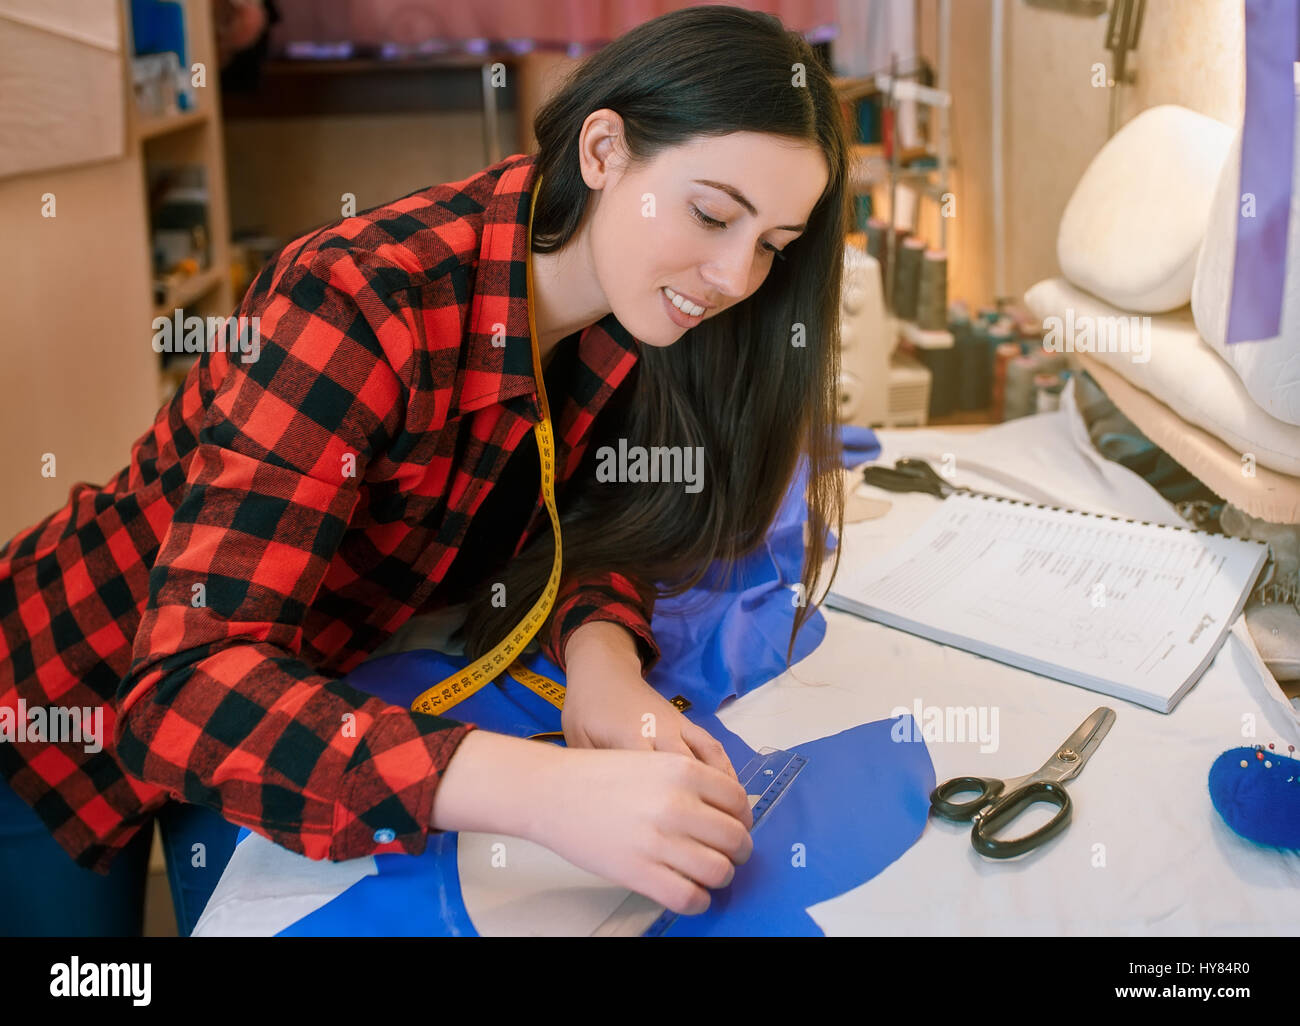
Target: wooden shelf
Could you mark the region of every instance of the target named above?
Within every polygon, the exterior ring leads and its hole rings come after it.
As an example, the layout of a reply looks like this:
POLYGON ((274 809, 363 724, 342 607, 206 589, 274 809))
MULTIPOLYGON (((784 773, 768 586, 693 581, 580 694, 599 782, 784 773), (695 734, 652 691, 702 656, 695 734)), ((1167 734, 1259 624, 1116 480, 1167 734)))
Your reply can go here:
POLYGON ((209 119, 209 113, 200 107, 199 109, 162 117, 146 117, 134 113, 135 138, 141 141, 206 124, 209 119))
MULTIPOLYGON (((144 199, 144 232, 147 238, 147 251, 152 249, 152 216, 149 210, 149 175, 155 166, 197 166, 203 170, 203 188, 208 197, 208 268, 173 282, 161 303, 152 302, 155 277, 152 258, 143 269, 149 283, 149 305, 153 317, 173 317, 176 310, 203 301, 203 311, 228 315, 235 304, 230 278, 230 216, 227 208, 225 152, 221 132, 221 80, 210 0, 178 0, 185 14, 185 31, 188 60, 207 67, 207 84, 194 88, 195 109, 153 118, 141 112, 136 104, 129 57, 134 51, 130 17, 120 13, 126 58, 122 68, 126 91, 126 113, 135 164, 140 173, 139 190, 144 199)), ((166 402, 186 373, 188 362, 174 360, 165 368, 157 361, 151 390, 166 402)), ((142 324, 139 329, 147 339, 153 334, 152 324, 142 324)))
POLYGON ((847 102, 873 96, 879 95, 881 91, 876 83, 876 78, 873 74, 866 76, 835 76, 830 80, 841 101, 847 102))
POLYGON ((872 186, 888 182, 889 164, 884 156, 882 145, 857 143, 850 146, 850 170, 849 179, 851 188, 858 193, 869 191, 872 186))
MULTIPOLYGON (((850 146, 850 186, 856 193, 866 193, 876 186, 889 185, 891 166, 880 144, 858 144, 850 146)), ((893 173, 897 181, 940 200, 944 191, 941 184, 933 182, 932 176, 939 174, 942 169, 938 167, 912 167, 902 166, 893 173)), ((921 149, 912 150, 912 156, 936 156, 921 149)))
POLYGON ((269 60, 263 66, 263 74, 359 74, 394 71, 418 71, 456 69, 477 69, 497 62, 515 64, 520 58, 512 51, 505 50, 481 55, 456 51, 443 54, 429 54, 397 57, 386 59, 373 57, 335 58, 289 58, 281 57, 269 60))
MULTIPOLYGON (((254 91, 238 91, 222 97, 225 120, 357 115, 459 111, 481 113, 485 105, 484 69, 497 60, 473 55, 454 55, 442 58, 319 60, 272 60, 263 65, 260 81, 254 91)), ((502 56, 500 60, 511 68, 505 88, 489 89, 499 109, 511 108, 519 102, 513 85, 518 57, 502 56)))
POLYGON ((213 267, 182 280, 172 287, 167 297, 161 305, 155 305, 155 316, 171 317, 176 309, 185 307, 218 288, 228 276, 228 270, 220 267, 213 267))
MULTIPOLYGON (((149 209, 149 180, 151 168, 162 165, 202 167, 203 187, 207 195, 207 222, 210 266, 201 272, 173 283, 163 303, 153 303, 154 276, 152 259, 142 268, 147 276, 152 317, 172 318, 175 310, 202 302, 203 311, 229 315, 234 305, 231 280, 228 200, 222 128, 219 63, 210 0, 180 0, 184 15, 188 59, 207 68, 206 83, 193 91, 196 109, 155 117, 142 113, 136 104, 130 58, 134 51, 128 5, 119 5, 125 56, 123 71, 131 148, 141 176, 138 186, 144 199, 147 251, 152 250, 152 215, 149 209)), ((167 399, 183 375, 182 366, 173 361, 166 370, 157 362, 153 388, 167 399)), ((153 334, 149 323, 139 326, 146 340, 153 334)))

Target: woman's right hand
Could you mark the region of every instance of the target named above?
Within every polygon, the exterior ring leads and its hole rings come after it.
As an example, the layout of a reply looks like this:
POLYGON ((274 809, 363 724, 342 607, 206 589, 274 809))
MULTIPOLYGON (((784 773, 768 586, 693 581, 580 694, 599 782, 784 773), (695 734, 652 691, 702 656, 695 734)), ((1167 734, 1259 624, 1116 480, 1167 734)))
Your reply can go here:
POLYGON ((575 865, 635 891, 679 914, 701 914, 712 901, 708 890, 730 885, 736 866, 747 862, 752 852, 752 815, 745 791, 735 778, 691 756, 670 752, 597 749, 560 751, 540 777, 531 838, 575 865))

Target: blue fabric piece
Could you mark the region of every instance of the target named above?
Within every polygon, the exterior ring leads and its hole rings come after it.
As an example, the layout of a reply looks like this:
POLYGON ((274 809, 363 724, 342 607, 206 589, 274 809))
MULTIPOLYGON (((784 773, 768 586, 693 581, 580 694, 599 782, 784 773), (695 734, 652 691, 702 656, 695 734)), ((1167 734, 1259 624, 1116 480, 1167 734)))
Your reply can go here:
POLYGON ((881 446, 874 431, 869 428, 850 425, 841 425, 840 434, 844 466, 850 468, 879 457, 881 446))
MULTIPOLYGON (((709 910, 698 916, 679 916, 666 931, 665 936, 822 936, 805 908, 862 885, 898 858, 920 837, 926 822, 936 775, 924 743, 895 742, 891 737, 896 720, 888 719, 855 727, 793 748, 809 762, 756 830, 754 852, 727 889, 715 891, 709 910)), ((477 936, 460 892, 455 834, 432 835, 422 856, 375 855, 378 874, 364 879, 282 932, 278 936, 477 936)), ((720 740, 738 770, 756 754, 742 739, 724 727, 713 714, 693 709, 686 715, 720 740)), ((492 707, 511 718, 507 700, 493 694, 480 708, 492 707)), ((919 729, 899 733, 905 737, 920 737, 919 729)), ((439 653, 409 653, 443 660, 439 653)), ((492 685, 478 694, 498 690, 492 685)))
MULTIPOLYGON (((713 712, 729 698, 744 695, 787 670, 786 651, 800 597, 794 589, 802 577, 808 463, 803 457, 762 548, 740 561, 728 577, 717 563, 701 583, 681 596, 658 598, 650 624, 662 655, 646 680, 667 699, 681 694, 694 705, 713 712)), ((841 426, 840 439, 846 466, 875 458, 881 450, 877 437, 869 428, 841 426)), ((799 662, 819 646, 825 636, 826 622, 819 610, 813 612, 797 636, 792 661, 799 662)), ((549 721, 550 706, 527 689, 511 683, 505 694, 533 724, 539 716, 549 721)), ((368 670, 365 663, 354 672, 354 683, 363 690, 384 685, 382 677, 402 667, 379 660, 381 670, 368 670)), ((558 667, 540 655, 524 660, 534 671, 559 681, 558 667)), ((456 706, 452 717, 473 723, 478 706, 474 699, 456 706)), ((375 691, 396 704, 408 704, 419 692, 404 701, 375 691)), ((420 675, 428 687, 443 678, 420 675)), ((828 552, 837 545, 833 533, 827 533, 828 552)), ((508 733, 522 733, 525 721, 520 720, 517 729, 501 728, 508 733)), ((559 726, 545 726, 528 731, 559 730, 559 726)))
MULTIPOLYGON (((717 563, 703 581, 681 596, 658 598, 650 624, 662 656, 646 680, 667 698, 679 694, 712 712, 728 699, 742 695, 780 675, 788 667, 785 656, 800 594, 794 587, 800 580, 803 564, 807 460, 801 462, 763 546, 739 562, 728 579, 717 563)), ((793 658, 797 662, 812 652, 825 637, 825 619, 815 610, 797 636, 793 658)))
POLYGON ((374 856, 379 873, 357 882, 340 896, 276 935, 283 937, 478 937, 461 896, 457 863, 457 833, 430 835, 425 852, 419 856, 385 854, 374 856))
POLYGON ((1230 827, 1242 837, 1262 845, 1300 850, 1300 760, 1277 754, 1266 749, 1240 747, 1224 752, 1212 765, 1208 780, 1208 788, 1215 808, 1230 827))
MULTIPOLYGON (((805 456, 800 463, 763 546, 738 563, 729 575, 716 563, 701 583, 683 595, 657 600, 650 624, 662 656, 646 680, 667 698, 681 694, 694 705, 713 713, 729 698, 742 695, 780 675, 787 667, 785 653, 800 597, 793 587, 800 580, 804 555, 805 495, 809 467, 805 456)), ((391 661, 411 652, 362 663, 352 674, 351 683, 396 704, 407 705, 425 688, 443 679, 417 659, 409 668, 424 685, 408 695, 404 688, 390 694, 389 683, 407 672, 407 663, 391 661)), ((527 689, 507 681, 507 707, 488 706, 490 716, 500 716, 512 708, 525 718, 498 729, 519 734, 539 717, 550 723, 554 709, 527 689)), ((794 661, 802 660, 820 644, 825 634, 825 619, 815 610, 795 640, 794 661)), ((874 433, 864 428, 844 428, 840 439, 858 452, 880 451, 874 433)), ((454 707, 453 718, 474 723, 486 689, 454 707)), ((523 660, 534 671, 560 681, 559 668, 539 654, 523 660)), ((526 732, 560 729, 556 726, 538 726, 526 732)), ((447 664, 446 676, 463 664, 447 664)), ((827 544, 833 550, 835 537, 828 532, 827 544)))
MULTIPOLYGON (((809 760, 790 787, 755 830, 753 854, 728 888, 713 892, 710 908, 699 916, 679 916, 663 935, 672 937, 773 936, 823 936, 822 931, 804 909, 853 889, 875 877, 919 839, 929 815, 929 797, 937 781, 926 746, 910 728, 899 736, 918 738, 917 743, 894 741, 891 735, 897 720, 886 718, 791 748, 809 760)), ((692 717, 722 742, 738 771, 754 753, 712 716, 692 717), (739 760, 732 750, 739 747, 750 753, 739 760)))
MULTIPOLYGON (((861 884, 914 842, 923 826, 935 777, 924 746, 884 746, 893 720, 857 727, 809 746, 824 768, 803 770, 799 798, 793 789, 763 825, 764 845, 784 845, 746 874, 749 884, 735 883, 710 913, 669 930, 805 934, 819 932, 803 911, 806 906, 861 884), (845 818, 832 813, 842 802, 837 776, 848 782, 855 794, 872 795, 868 809, 845 818), (794 884, 788 879, 789 843, 818 849, 794 884), (783 897, 777 902, 767 890, 779 880, 783 897)), ((665 699, 681 694, 693 703, 688 715, 721 741, 739 770, 755 753, 713 715, 725 700, 748 692, 784 672, 802 567, 808 464, 803 458, 763 547, 742 561, 728 577, 716 564, 703 582, 684 595, 657 601, 651 624, 662 655, 647 680, 665 699)), ((418 927, 422 936, 473 934, 458 893, 455 835, 433 835, 423 856, 376 855, 380 875, 363 880, 283 935, 406 935, 418 927)), ((504 677, 454 706, 449 715, 489 730, 517 736, 560 730, 560 711, 512 679, 504 677)), ((463 666, 463 661, 434 651, 413 651, 367 661, 348 675, 350 685, 406 707, 423 691, 463 666)), ((880 444, 871 429, 843 426, 840 435, 844 465, 851 466, 879 456, 880 444)), ((796 639, 794 661, 807 656, 825 637, 825 619, 815 610, 796 639)), ((531 670, 563 683, 560 669, 539 653, 523 659, 531 670)))
MULTIPOLYGON (((661 651, 661 659, 646 678, 666 698, 680 694, 696 705, 715 712, 726 699, 743 695, 787 670, 786 651, 801 595, 794 589, 802 578, 808 461, 803 457, 767 537, 764 547, 739 562, 729 578, 717 563, 702 582, 683 595, 658 599, 650 624, 661 651)), ((871 428, 841 425, 840 442, 844 466, 854 466, 877 457, 882 447, 871 428)), ((792 662, 801 661, 824 640, 826 625, 820 611, 814 611, 796 638, 792 662)), ((827 537, 827 551, 833 551, 837 543, 832 531, 827 537)))

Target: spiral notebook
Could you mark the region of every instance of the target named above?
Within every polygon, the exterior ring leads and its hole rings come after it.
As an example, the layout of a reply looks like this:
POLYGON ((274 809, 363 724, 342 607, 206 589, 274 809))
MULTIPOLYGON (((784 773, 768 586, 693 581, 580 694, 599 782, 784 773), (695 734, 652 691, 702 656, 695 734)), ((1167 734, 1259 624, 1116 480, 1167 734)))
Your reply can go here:
POLYGON ((903 545, 859 567, 842 566, 825 605, 1014 666, 1168 713, 1190 689, 1212 660, 1241 610, 1267 557, 1267 545, 1194 530, 968 493, 955 493, 903 545))

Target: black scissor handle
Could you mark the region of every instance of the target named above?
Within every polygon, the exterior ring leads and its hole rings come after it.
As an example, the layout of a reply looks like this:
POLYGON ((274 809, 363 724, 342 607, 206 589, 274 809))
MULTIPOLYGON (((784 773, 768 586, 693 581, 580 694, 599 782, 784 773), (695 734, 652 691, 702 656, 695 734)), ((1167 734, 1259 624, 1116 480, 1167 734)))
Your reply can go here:
POLYGON ((1003 792, 1004 782, 998 779, 964 776, 950 779, 937 787, 930 796, 931 807, 936 814, 946 819, 960 822, 969 820, 1003 792), (954 794, 977 790, 980 794, 965 802, 953 802, 949 800, 954 794))
POLYGON ((1050 781, 1034 781, 1007 795, 993 805, 988 814, 976 821, 971 831, 971 843, 977 852, 991 858, 1011 858, 1036 848, 1059 833, 1070 821, 1072 806, 1068 793, 1061 784, 1050 781), (1057 806, 1059 811, 1048 823, 1022 837, 1001 841, 992 836, 998 829, 1014 819, 1025 808, 1036 801, 1044 801, 1057 806))
POLYGON ((915 458, 903 458, 896 461, 894 470, 924 481, 939 492, 947 491, 951 486, 926 460, 915 458))
POLYGON ((865 467, 861 475, 866 483, 892 492, 923 492, 942 498, 952 490, 950 485, 924 460, 905 458, 897 460, 893 468, 876 465, 865 467))

